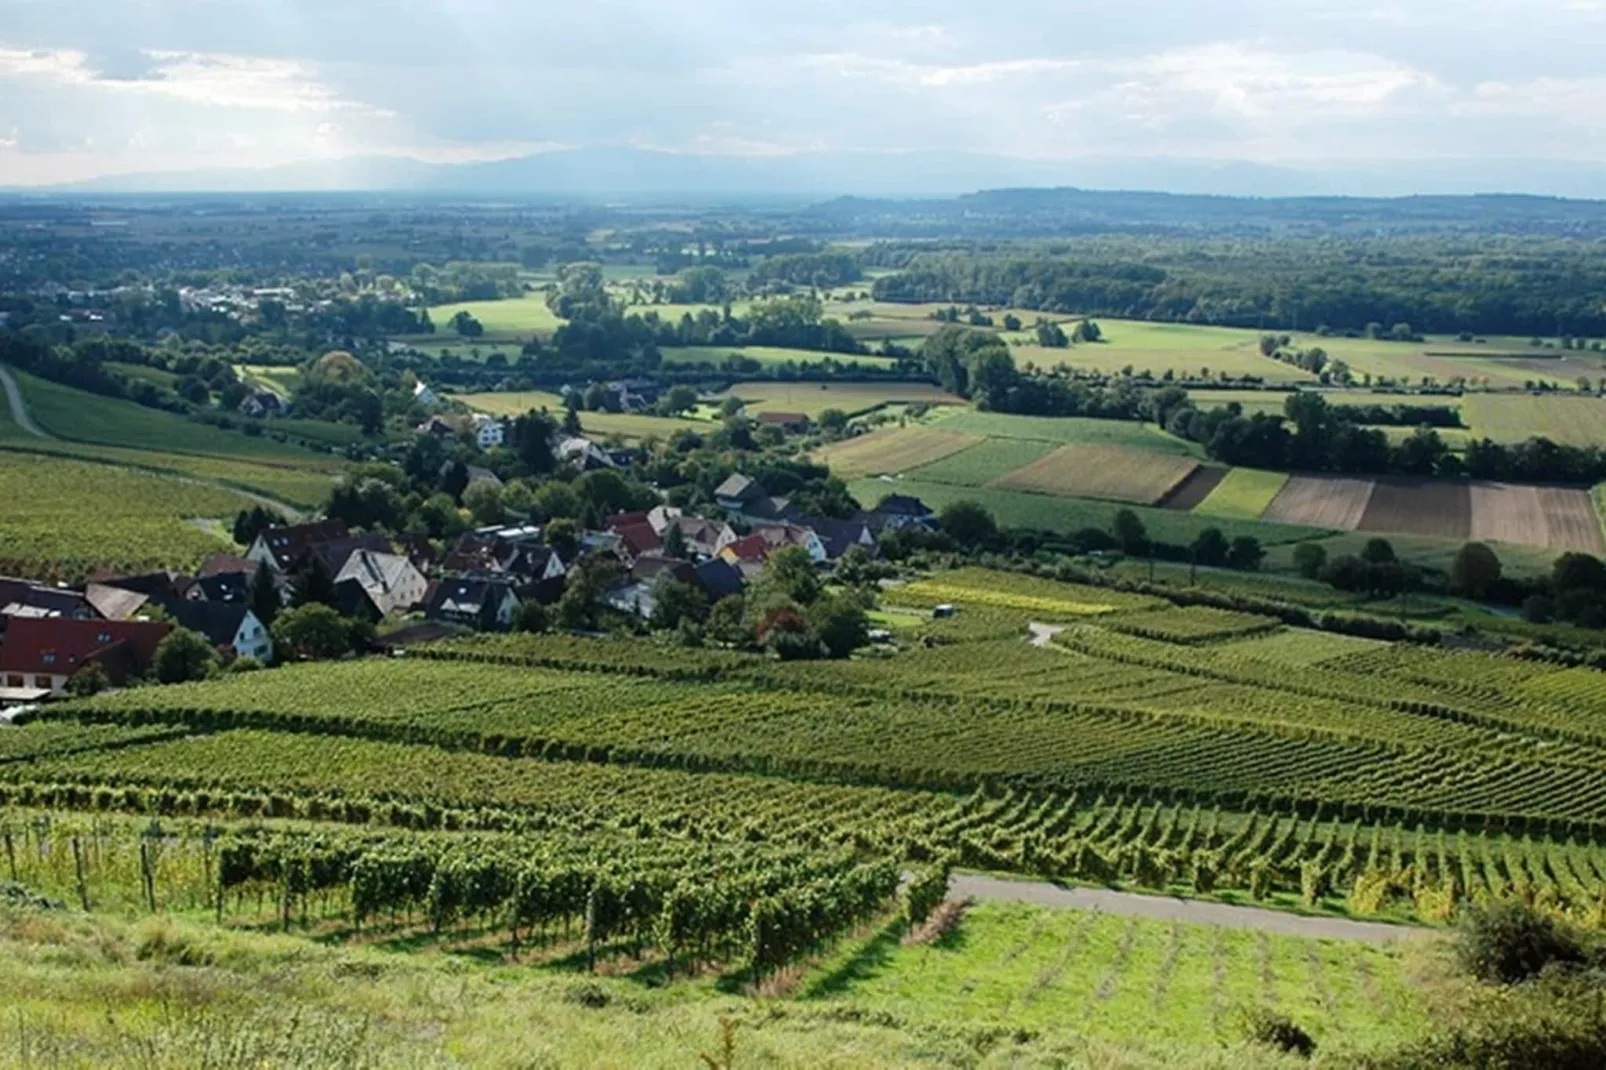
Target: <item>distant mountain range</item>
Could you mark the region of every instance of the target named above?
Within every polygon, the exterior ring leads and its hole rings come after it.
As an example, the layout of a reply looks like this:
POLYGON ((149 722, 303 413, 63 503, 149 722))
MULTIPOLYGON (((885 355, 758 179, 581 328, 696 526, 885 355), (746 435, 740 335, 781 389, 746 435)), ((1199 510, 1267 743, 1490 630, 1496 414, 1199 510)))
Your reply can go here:
POLYGON ((1206 160, 1091 158, 1071 160, 1033 160, 971 153, 811 153, 781 156, 698 155, 624 148, 582 148, 488 162, 439 164, 398 157, 372 157, 299 163, 264 169, 225 169, 127 174, 44 188, 32 192, 94 193, 398 191, 424 194, 574 198, 589 200, 671 198, 686 200, 815 200, 842 195, 881 197, 937 197, 999 187, 1078 187, 1083 189, 1158 190, 1192 194, 1267 197, 1344 195, 1387 196, 1504 191, 1581 198, 1606 198, 1606 163, 1516 160, 1442 160, 1410 162, 1279 164, 1206 160))

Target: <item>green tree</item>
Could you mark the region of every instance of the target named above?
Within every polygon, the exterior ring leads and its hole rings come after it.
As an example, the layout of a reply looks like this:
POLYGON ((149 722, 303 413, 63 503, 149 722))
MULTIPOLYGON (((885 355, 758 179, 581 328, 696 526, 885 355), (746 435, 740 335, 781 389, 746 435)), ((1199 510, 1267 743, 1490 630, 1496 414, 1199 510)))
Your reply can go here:
POLYGON ((159 683, 168 684, 205 679, 218 665, 218 654, 204 635, 188 629, 177 628, 164 637, 156 648, 153 663, 154 675, 159 683))
POLYGON ((331 607, 320 603, 307 603, 282 612, 271 629, 276 649, 281 660, 318 660, 335 658, 350 652, 353 646, 353 632, 350 623, 331 607))
POLYGON ((573 519, 563 517, 549 522, 544 529, 544 537, 546 542, 558 555, 562 561, 572 561, 578 551, 580 540, 580 528, 573 519))
POLYGON ((694 409, 698 402, 698 395, 696 390, 689 386, 682 384, 673 387, 661 397, 658 407, 663 415, 671 417, 679 416, 694 409))
POLYGON ((1228 540, 1219 528, 1210 527, 1201 531, 1192 544, 1192 558, 1196 564, 1208 566, 1220 566, 1226 564, 1230 549, 1228 540))
POLYGON ((1503 568, 1500 559, 1490 547, 1481 542, 1469 542, 1458 551, 1452 562, 1450 572, 1450 584, 1453 591, 1474 599, 1484 599, 1501 579, 1503 568))
POLYGON ((463 504, 470 512, 476 523, 482 525, 500 524, 506 520, 506 512, 503 506, 502 491, 489 479, 475 480, 466 490, 463 497, 463 504))
POLYGON ((1265 552, 1257 538, 1247 535, 1243 535, 1233 538, 1229 551, 1227 563, 1231 568, 1244 571, 1257 571, 1265 556, 1265 552))
POLYGON ((533 634, 545 632, 550 626, 551 616, 547 608, 532 598, 521 601, 514 615, 513 626, 514 631, 533 634))
POLYGON ((1123 553, 1133 556, 1142 556, 1147 554, 1149 547, 1149 541, 1145 525, 1135 512, 1129 509, 1120 509, 1113 518, 1112 533, 1123 553))
POLYGON ((282 598, 272 570, 262 565, 252 577, 248 589, 247 598, 251 611, 265 627, 270 626, 282 607, 282 598))
POLYGON ((1038 318, 1034 328, 1037 344, 1044 347, 1055 348, 1062 348, 1070 345, 1070 340, 1061 326, 1056 322, 1043 318, 1038 318))
POLYGON ((1369 564, 1376 565, 1394 563, 1397 557, 1391 543, 1387 539, 1380 537, 1373 537, 1367 541, 1360 556, 1362 560, 1369 564))
POLYGON ((786 547, 772 555, 756 585, 761 593, 760 600, 767 597, 778 597, 806 606, 818 599, 822 588, 821 580, 811 555, 800 547, 786 547))
POLYGON ((321 555, 314 553, 311 557, 307 565, 296 578, 293 604, 298 607, 318 603, 333 607, 336 601, 335 579, 321 555))
POLYGON ((709 612, 705 632, 706 636, 714 641, 740 647, 748 645, 752 640, 752 632, 746 623, 746 600, 740 595, 729 595, 716 602, 709 612))
POLYGON ((91 661, 84 664, 68 678, 66 689, 68 694, 75 697, 90 697, 106 689, 111 684, 99 661, 91 661))
POLYGON ((981 549, 993 542, 997 535, 997 525, 991 513, 977 501, 961 500, 950 503, 941 511, 938 521, 940 529, 961 546, 970 549, 981 549))
POLYGON ((514 420, 510 430, 511 447, 525 470, 532 475, 543 475, 553 471, 557 463, 552 444, 558 430, 556 422, 544 411, 531 410, 514 420))
POLYGON ((483 325, 465 310, 459 310, 449 319, 448 324, 459 336, 467 338, 480 337, 485 333, 483 325))
POLYGON ((849 594, 827 594, 808 607, 805 615, 811 634, 830 657, 843 658, 868 642, 869 627, 867 614, 858 600, 849 594))
POLYGON ((675 578, 665 571, 655 581, 652 588, 654 606, 649 625, 655 630, 673 630, 679 628, 683 621, 700 622, 708 612, 706 599, 701 590, 675 578))
POLYGON ((684 533, 679 525, 672 523, 666 529, 663 536, 662 555, 669 558, 684 559, 689 556, 689 550, 684 533))
POLYGON ((840 433, 847 428, 849 420, 848 416, 843 410, 835 408, 823 410, 818 419, 818 424, 824 430, 836 433, 840 433))
POLYGON ((1295 546, 1293 553, 1294 566, 1301 576, 1314 580, 1320 575, 1327 562, 1328 556, 1326 549, 1317 542, 1301 542, 1295 546))

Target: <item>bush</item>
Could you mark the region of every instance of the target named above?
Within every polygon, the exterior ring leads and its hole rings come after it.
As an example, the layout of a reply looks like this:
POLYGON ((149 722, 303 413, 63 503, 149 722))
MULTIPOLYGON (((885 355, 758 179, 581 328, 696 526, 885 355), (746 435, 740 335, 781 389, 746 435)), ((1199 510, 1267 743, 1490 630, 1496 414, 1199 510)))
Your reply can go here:
POLYGON ((1582 964, 1586 959, 1585 949, 1571 932, 1560 927, 1550 918, 1519 902, 1511 901, 1471 907, 1463 915, 1456 951, 1462 966, 1472 975, 1485 982, 1509 984, 1529 979, 1551 964, 1582 964))
POLYGON ((1287 1016, 1263 1007, 1251 1007, 1242 1012, 1244 1037, 1254 1043, 1275 1048, 1283 1052, 1308 1058, 1315 1052, 1316 1044, 1311 1035, 1287 1016))

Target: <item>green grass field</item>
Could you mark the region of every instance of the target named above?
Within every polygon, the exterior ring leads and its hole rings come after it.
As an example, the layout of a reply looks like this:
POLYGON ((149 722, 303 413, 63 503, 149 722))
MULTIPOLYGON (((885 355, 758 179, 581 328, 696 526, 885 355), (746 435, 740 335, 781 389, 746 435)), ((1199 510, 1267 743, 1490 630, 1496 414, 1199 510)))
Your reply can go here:
MULTIPOLYGON (((487 336, 527 335, 554 330, 564 322, 547 307, 545 293, 536 293, 519 297, 499 300, 467 302, 435 306, 429 309, 430 317, 442 339, 454 337, 447 323, 460 311, 466 311, 484 326, 487 336)), ((429 350, 429 336, 423 336, 415 342, 422 348, 429 350)))
POLYGON ((1265 471, 1244 468, 1230 469, 1220 484, 1195 508, 1195 512, 1208 515, 1249 519, 1258 519, 1290 477, 1285 473, 1265 471))
POLYGON ((1559 444, 1580 447, 1606 447, 1606 398, 1543 394, 1472 394, 1466 398, 1465 417, 1475 435, 1507 443, 1524 442, 1530 437, 1543 436, 1559 444))
POLYGON ((1266 546, 1295 542, 1323 534, 1315 529, 1212 516, 1098 500, 1070 498, 990 488, 973 488, 906 478, 891 479, 863 479, 850 481, 850 490, 860 502, 869 505, 890 493, 915 495, 937 510, 958 500, 976 501, 986 507, 1002 527, 1033 528, 1067 535, 1090 526, 1108 530, 1117 511, 1129 508, 1143 520, 1152 539, 1174 543, 1191 543, 1204 528, 1217 527, 1230 538, 1242 535, 1255 536, 1266 546))
MULTIPOLYGON (((1056 448, 1052 443, 1028 439, 988 438, 959 452, 921 466, 905 470, 911 477, 919 480, 970 487, 981 487, 1045 456, 1056 448)), ((942 421, 934 427, 950 430, 947 421, 942 421)))
POLYGON ((1103 445, 1167 452, 1203 459, 1203 452, 1200 446, 1168 434, 1154 425, 1128 421, 1095 419, 1078 417, 1040 417, 981 412, 970 409, 956 409, 950 412, 937 414, 935 426, 948 430, 977 434, 992 438, 1022 439, 1063 445, 1070 444, 1103 445))
POLYGON ((805 984, 805 997, 930 1025, 958 1023, 1049 1031, 1064 1030, 1095 1039, 1121 1041, 1162 1052, 1169 1044, 1205 1050, 1236 1037, 1238 1015, 1251 1006, 1274 1007, 1310 1031, 1324 1052, 1340 1048, 1362 1050, 1413 1037, 1427 1023, 1397 951, 1385 948, 1013 904, 979 904, 969 909, 959 929, 924 945, 903 945, 885 936, 827 959, 805 984))

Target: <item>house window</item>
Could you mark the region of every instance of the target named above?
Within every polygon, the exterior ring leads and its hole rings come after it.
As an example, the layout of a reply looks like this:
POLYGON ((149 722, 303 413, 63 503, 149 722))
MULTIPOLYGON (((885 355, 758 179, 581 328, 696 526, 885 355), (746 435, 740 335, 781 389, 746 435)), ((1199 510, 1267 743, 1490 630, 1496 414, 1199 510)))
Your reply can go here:
POLYGON ((41 664, 48 665, 54 665, 57 659, 55 652, 47 652, 41 655, 41 664))
POLYGON ((47 675, 35 675, 35 687, 42 689, 53 689, 53 682, 51 677, 47 675))
POLYGON ((25 677, 18 674, 9 674, 7 677, 7 687, 14 688, 21 688, 26 686, 25 677))

